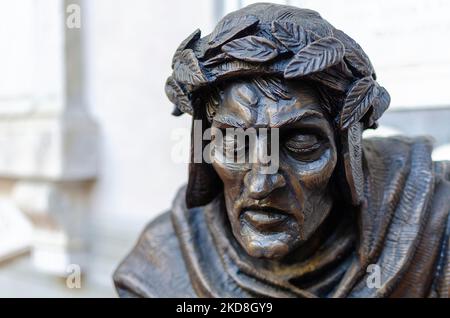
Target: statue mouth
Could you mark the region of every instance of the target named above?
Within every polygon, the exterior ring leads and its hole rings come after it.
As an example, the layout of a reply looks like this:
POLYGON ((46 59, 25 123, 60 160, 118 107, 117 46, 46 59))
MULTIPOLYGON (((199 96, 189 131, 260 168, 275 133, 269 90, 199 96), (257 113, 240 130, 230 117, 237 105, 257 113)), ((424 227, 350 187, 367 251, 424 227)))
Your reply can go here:
POLYGON ((288 221, 290 217, 287 213, 275 208, 259 207, 252 207, 243 210, 241 214, 241 219, 255 229, 261 231, 274 231, 280 228, 281 225, 288 221))

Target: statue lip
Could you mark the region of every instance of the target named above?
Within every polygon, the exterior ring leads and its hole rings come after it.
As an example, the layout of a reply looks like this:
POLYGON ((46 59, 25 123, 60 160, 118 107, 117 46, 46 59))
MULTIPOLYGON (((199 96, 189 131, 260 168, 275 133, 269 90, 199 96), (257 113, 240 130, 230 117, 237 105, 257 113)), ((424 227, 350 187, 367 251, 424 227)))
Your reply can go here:
POLYGON ((241 214, 241 218, 247 223, 252 226, 256 229, 261 230, 270 230, 280 225, 285 222, 289 219, 289 215, 287 213, 275 208, 261 207, 251 207, 243 210, 241 214))

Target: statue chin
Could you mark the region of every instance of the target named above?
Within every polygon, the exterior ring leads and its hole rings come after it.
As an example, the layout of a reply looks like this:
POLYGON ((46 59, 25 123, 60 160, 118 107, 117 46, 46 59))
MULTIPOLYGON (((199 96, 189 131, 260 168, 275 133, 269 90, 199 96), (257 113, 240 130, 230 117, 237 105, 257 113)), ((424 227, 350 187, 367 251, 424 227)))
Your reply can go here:
POLYGON ((288 215, 276 216, 278 215, 268 215, 262 212, 260 213, 252 211, 246 213, 241 217, 239 233, 234 233, 235 238, 249 255, 256 258, 263 258, 276 260, 285 256, 301 243, 301 235, 299 225, 293 217, 288 215))
POLYGON ((289 243, 286 243, 275 238, 271 235, 263 234, 262 237, 254 238, 254 237, 248 240, 244 243, 242 245, 246 252, 251 256, 257 258, 261 258, 273 260, 278 260, 282 258, 288 254, 291 250, 289 243))

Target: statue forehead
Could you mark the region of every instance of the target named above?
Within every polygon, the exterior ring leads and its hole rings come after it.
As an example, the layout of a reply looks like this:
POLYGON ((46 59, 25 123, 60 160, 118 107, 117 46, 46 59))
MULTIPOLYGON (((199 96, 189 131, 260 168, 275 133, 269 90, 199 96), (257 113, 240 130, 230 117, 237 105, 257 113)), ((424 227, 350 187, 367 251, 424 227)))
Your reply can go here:
POLYGON ((321 106, 321 102, 315 89, 311 86, 305 83, 296 83, 283 82, 279 86, 285 93, 284 98, 277 97, 276 94, 267 94, 268 87, 262 87, 255 82, 250 80, 241 80, 230 83, 223 88, 222 95, 221 104, 215 115, 214 120, 218 122, 230 124, 230 126, 249 127, 279 127, 281 123, 300 116, 304 113, 313 113, 317 117, 326 117, 321 106))

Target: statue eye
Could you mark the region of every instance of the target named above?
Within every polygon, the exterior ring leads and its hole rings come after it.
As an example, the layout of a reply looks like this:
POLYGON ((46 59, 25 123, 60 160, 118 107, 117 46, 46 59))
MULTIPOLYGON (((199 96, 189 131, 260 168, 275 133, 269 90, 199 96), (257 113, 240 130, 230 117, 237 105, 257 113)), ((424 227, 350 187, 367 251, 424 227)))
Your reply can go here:
POLYGON ((289 152, 295 156, 299 156, 303 159, 313 159, 311 158, 307 158, 315 154, 321 149, 323 144, 320 139, 316 135, 312 134, 295 134, 288 136, 285 142, 285 147, 289 152))

